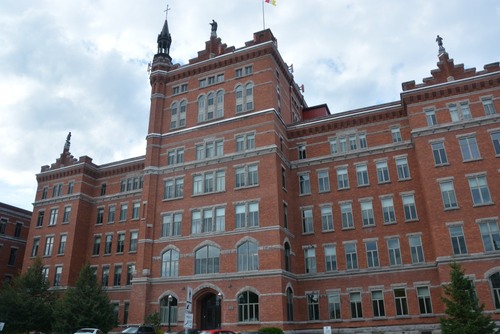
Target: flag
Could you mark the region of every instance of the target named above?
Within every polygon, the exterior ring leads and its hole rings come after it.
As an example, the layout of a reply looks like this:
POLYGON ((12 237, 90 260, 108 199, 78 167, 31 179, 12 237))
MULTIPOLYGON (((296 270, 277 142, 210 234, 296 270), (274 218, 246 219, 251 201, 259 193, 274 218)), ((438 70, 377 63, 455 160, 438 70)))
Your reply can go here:
POLYGON ((276 6, 276 4, 277 0, 264 0, 265 2, 274 5, 272 6, 276 6))

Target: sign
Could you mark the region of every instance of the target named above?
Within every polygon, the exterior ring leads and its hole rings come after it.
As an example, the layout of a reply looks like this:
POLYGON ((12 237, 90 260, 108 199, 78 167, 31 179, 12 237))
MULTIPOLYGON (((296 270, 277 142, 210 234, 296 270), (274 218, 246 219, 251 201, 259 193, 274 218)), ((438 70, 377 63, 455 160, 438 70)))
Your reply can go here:
POLYGON ((324 326, 323 329, 323 333, 326 334, 331 334, 332 332, 331 326, 324 326))
MULTIPOLYGON (((192 288, 190 287, 187 288, 186 306, 186 313, 192 313, 192 288)), ((190 326, 189 328, 191 328, 190 326)))
POLYGON ((191 329, 193 326, 193 314, 189 312, 185 312, 184 319, 184 328, 189 329, 191 329))

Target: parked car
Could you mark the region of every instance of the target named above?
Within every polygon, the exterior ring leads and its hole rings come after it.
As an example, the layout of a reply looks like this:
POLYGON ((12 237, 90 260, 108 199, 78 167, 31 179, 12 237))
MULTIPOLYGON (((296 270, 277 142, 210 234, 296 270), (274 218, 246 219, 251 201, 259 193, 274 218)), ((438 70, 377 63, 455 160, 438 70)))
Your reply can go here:
POLYGON ((200 334, 237 334, 234 332, 229 330, 219 329, 212 329, 208 330, 203 330, 198 333, 200 334))
POLYGON ((104 334, 100 329, 94 328, 82 328, 75 332, 74 334, 104 334))
POLYGON ((153 326, 143 325, 139 326, 132 326, 127 328, 120 333, 124 334, 155 334, 155 330, 153 326))
POLYGON ((186 330, 179 331, 175 334, 200 334, 201 330, 199 329, 184 329, 186 330))

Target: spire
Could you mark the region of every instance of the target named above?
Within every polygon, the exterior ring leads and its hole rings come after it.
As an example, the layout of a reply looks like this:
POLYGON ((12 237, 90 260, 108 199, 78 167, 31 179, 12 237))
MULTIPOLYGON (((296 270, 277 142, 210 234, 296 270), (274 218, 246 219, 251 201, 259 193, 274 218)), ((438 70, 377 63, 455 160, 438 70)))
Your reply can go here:
POLYGON ((169 32, 167 16, 170 9, 168 5, 165 11, 166 13, 165 21, 161 32, 158 36, 157 41, 158 45, 158 49, 157 53, 160 54, 164 54, 169 55, 170 48, 172 40, 169 32))

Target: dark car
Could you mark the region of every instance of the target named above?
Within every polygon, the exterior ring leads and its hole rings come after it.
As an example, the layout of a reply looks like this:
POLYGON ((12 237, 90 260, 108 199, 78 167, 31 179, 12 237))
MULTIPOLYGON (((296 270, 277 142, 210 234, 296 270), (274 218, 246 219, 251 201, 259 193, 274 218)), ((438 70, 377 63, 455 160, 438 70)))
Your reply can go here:
POLYGON ((184 329, 186 330, 178 331, 177 334, 198 334, 202 331, 199 329, 184 329))
POLYGON ((146 325, 143 325, 139 326, 132 326, 127 328, 120 333, 127 334, 155 334, 155 330, 154 327, 146 325))

